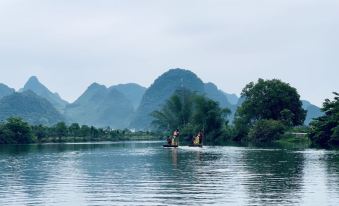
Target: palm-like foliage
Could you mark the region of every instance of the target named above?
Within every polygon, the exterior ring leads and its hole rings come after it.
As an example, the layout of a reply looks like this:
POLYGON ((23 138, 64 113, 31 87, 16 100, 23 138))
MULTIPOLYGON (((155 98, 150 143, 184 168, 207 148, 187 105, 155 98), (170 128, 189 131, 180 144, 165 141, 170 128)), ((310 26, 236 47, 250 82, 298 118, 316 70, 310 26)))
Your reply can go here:
POLYGON ((166 103, 161 110, 153 112, 152 116, 154 119, 152 123, 161 131, 166 131, 170 130, 172 131, 178 128, 182 129, 185 133, 184 135, 190 136, 202 130, 206 137, 206 141, 210 143, 215 143, 222 135, 222 131, 225 125, 226 121, 226 116, 230 113, 230 109, 221 109, 218 103, 203 96, 198 95, 193 93, 186 90, 177 90, 173 96, 168 99, 166 103))
POLYGON ((152 123, 154 125, 160 130, 173 130, 177 128, 181 128, 185 126, 190 120, 192 115, 192 107, 194 94, 187 90, 177 90, 174 95, 167 100, 161 111, 155 111, 151 114, 154 119, 152 123))
POLYGON ((205 140, 208 142, 216 143, 221 136, 222 131, 225 124, 226 117, 230 114, 230 110, 226 108, 222 110, 219 106, 218 103, 202 96, 195 96, 195 106, 194 113, 192 119, 193 125, 195 125, 195 131, 201 131, 206 135, 205 140))

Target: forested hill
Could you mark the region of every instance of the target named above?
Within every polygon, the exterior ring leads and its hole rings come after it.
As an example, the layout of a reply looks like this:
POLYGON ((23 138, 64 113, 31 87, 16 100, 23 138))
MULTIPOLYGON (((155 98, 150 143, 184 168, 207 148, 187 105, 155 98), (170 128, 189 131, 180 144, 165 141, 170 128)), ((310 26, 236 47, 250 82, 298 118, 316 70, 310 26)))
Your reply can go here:
POLYGON ((324 114, 320 109, 320 108, 312 104, 309 101, 303 100, 302 99, 303 107, 307 112, 307 114, 304 124, 307 125, 315 118, 322 116, 324 114))
POLYGON ((5 96, 9 95, 15 92, 15 90, 11 88, 4 84, 0 83, 0 99, 5 96))
MULTIPOLYGON (((228 118, 232 122, 234 113, 244 100, 244 99, 233 94, 229 94, 221 90, 214 83, 205 83, 194 73, 188 70, 178 68, 169 70, 157 78, 149 88, 146 88, 134 83, 120 84, 108 87, 94 83, 73 103, 69 104, 56 93, 52 92, 45 86, 34 76, 31 77, 20 91, 32 91, 39 97, 45 100, 53 106, 58 111, 58 115, 49 115, 49 107, 33 114, 41 116, 32 117, 29 123, 34 123, 39 122, 48 124, 59 121, 61 119, 65 120, 69 123, 77 122, 81 124, 86 124, 101 127, 109 126, 118 129, 127 128, 141 130, 151 129, 150 125, 152 118, 150 115, 153 111, 158 110, 177 89, 184 88, 205 96, 219 103, 222 108, 227 108, 231 110, 231 114, 228 118), (60 117, 62 113, 63 117, 60 117)), ((10 95, 11 99, 6 99, 5 102, 10 100, 12 105, 6 103, 1 109, 2 117, 21 114, 28 118, 27 114, 16 106, 24 103, 16 101, 23 101, 17 92, 13 97, 15 90, 5 85, 0 83, 0 99, 10 95)), ((303 101, 303 108, 308 112, 305 122, 306 126, 313 118, 323 115, 319 108, 307 101, 303 101)), ((27 92, 22 94, 27 97, 27 92)), ((25 110, 26 106, 21 109, 25 110)))
POLYGON ((153 111, 158 110, 165 102, 177 89, 184 88, 199 94, 205 95, 213 100, 218 102, 222 107, 226 107, 230 109, 234 112, 236 107, 229 102, 225 94, 214 85, 215 84, 209 83, 205 84, 196 74, 188 70, 181 69, 177 68, 178 69, 172 69, 157 78, 154 82, 146 91, 134 118, 130 124, 130 128, 143 129, 149 129, 151 125, 152 118, 150 115, 153 111))
POLYGON ((10 117, 14 116, 23 118, 23 119, 31 124, 37 124, 52 125, 56 123, 64 120, 63 116, 58 112, 50 102, 43 98, 37 95, 29 90, 21 93, 14 93, 10 95, 3 97, 0 101, 0 120, 5 120, 10 117))
POLYGON ((67 106, 65 110, 65 115, 69 123, 74 122, 101 127, 105 127, 109 126, 113 128, 120 129, 127 128, 134 111, 132 103, 121 93, 117 90, 113 88, 108 88, 102 85, 94 83, 88 87, 88 88, 75 102, 67 106))
POLYGON ((220 107, 223 108, 227 108, 231 110, 230 120, 232 121, 234 116, 235 110, 236 112, 237 107, 235 104, 231 104, 228 99, 227 95, 222 91, 219 89, 218 89, 216 85, 212 83, 206 83, 204 86, 204 91, 207 97, 219 103, 220 107))
POLYGON ((62 112, 65 107, 68 103, 60 97, 57 93, 53 93, 39 81, 37 77, 33 76, 29 78, 29 79, 21 91, 25 91, 30 90, 37 94, 38 95, 48 100, 58 111, 62 112))
POLYGON ((150 115, 153 111, 158 110, 165 101, 179 88, 184 87, 192 91, 196 91, 200 93, 204 93, 204 83, 192 72, 188 70, 178 69, 171 69, 156 79, 152 85, 147 89, 143 97, 135 116, 130 125, 130 128, 143 129, 149 129, 152 119, 150 115))
POLYGON ((127 84, 120 84, 110 87, 111 88, 115 89, 124 95, 132 104, 135 110, 137 109, 139 105, 146 90, 146 88, 134 83, 129 83, 127 84))

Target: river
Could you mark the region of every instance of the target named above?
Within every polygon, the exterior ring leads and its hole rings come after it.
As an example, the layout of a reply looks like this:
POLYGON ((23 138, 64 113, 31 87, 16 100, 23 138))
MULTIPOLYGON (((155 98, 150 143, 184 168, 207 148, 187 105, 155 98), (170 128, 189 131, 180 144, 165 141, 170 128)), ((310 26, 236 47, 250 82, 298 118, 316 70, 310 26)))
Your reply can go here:
POLYGON ((161 142, 123 142, 109 143, 100 143, 21 145, 0 145, 0 206, 17 205, 119 205, 318 205, 339 205, 339 151, 333 151, 309 149, 264 149, 245 147, 223 146, 206 146, 202 148, 192 148, 184 146, 176 149, 163 148, 161 142))

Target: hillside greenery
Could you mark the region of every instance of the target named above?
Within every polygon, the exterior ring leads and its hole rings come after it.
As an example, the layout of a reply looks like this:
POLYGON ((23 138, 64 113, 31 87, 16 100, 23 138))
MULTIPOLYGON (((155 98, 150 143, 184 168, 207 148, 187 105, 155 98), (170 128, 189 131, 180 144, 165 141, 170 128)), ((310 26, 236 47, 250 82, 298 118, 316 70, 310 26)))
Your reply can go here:
POLYGON ((20 117, 26 121, 31 124, 37 124, 52 125, 56 123, 64 120, 63 116, 59 113, 51 103, 45 99, 37 95, 29 90, 24 92, 18 93, 14 93, 10 95, 3 97, 0 101, 0 120, 5 120, 8 118, 15 116, 20 117))
POLYGON ((0 83, 0 99, 5 96, 12 94, 16 91, 15 90, 11 88, 4 84, 0 83))
POLYGON ((32 91, 39 96, 49 101, 59 112, 63 112, 63 111, 65 107, 68 103, 60 97, 57 93, 53 93, 45 86, 41 83, 40 82, 36 76, 33 76, 29 78, 29 79, 21 90, 22 91, 32 91))
POLYGON ((124 95, 117 90, 113 88, 107 88, 103 85, 100 85, 94 82, 75 102, 67 106, 65 110, 65 114, 68 122, 76 122, 80 124, 92 125, 98 127, 105 127, 109 126, 113 127, 117 129, 122 129, 127 128, 134 111, 133 105, 131 103, 124 95))
MULTIPOLYGON (((179 69, 172 69, 162 75, 147 89, 135 84, 124 84, 108 87, 94 83, 73 103, 68 105, 55 93, 50 92, 36 77, 31 77, 22 90, 17 93, 6 85, 0 84, 0 122, 2 119, 2 134, 9 134, 9 127, 4 127, 12 117, 21 117, 23 122, 28 123, 33 135, 27 138, 34 142, 69 141, 69 137, 74 137, 73 141, 88 141, 92 139, 112 139, 111 133, 107 136, 107 129, 96 129, 109 126, 120 131, 130 131, 123 128, 133 128, 144 131, 158 131, 169 134, 176 128, 180 128, 182 139, 189 141, 192 136, 201 130, 205 133, 204 144, 222 144, 229 141, 258 143, 273 142, 286 140, 290 141, 294 133, 309 134, 313 145, 324 147, 335 146, 338 142, 337 137, 339 132, 336 115, 332 114, 336 107, 337 95, 333 101, 325 100, 323 111, 306 101, 301 101, 297 90, 286 83, 276 79, 268 80, 260 79, 256 82, 251 82, 245 86, 239 99, 235 96, 231 97, 219 89, 212 83, 205 83, 195 74, 189 70, 179 69), (317 117, 308 128, 308 123, 317 117), (233 98, 232 100, 235 105, 230 103, 229 98, 233 98), (93 131, 88 133, 83 131, 93 131)), ((11 143, 25 143, 24 139, 11 143)))
POLYGON ((150 115, 153 111, 160 110, 169 98, 179 89, 186 89, 201 95, 204 95, 209 98, 217 102, 222 107, 227 107, 234 113, 236 106, 231 104, 228 100, 227 96, 212 83, 205 83, 194 73, 188 70, 181 69, 177 68, 178 69, 172 69, 158 77, 150 87, 146 91, 143 97, 139 107, 130 125, 130 128, 133 128, 146 130, 151 129, 152 116, 150 115))
POLYGON ((335 92, 334 93, 335 96, 333 100, 327 99, 324 101, 322 110, 324 113, 324 115, 318 118, 311 122, 310 127, 309 136, 314 146, 327 147, 339 147, 339 94, 335 92))
POLYGON ((132 104, 134 109, 136 110, 140 104, 141 101, 144 94, 146 90, 146 88, 134 83, 130 83, 126 84, 119 84, 111 87, 109 88, 113 88, 117 90, 125 96, 132 104))
MULTIPOLYGON (((18 92, 27 91, 32 91, 38 96, 46 100, 56 108, 64 120, 59 119, 50 119, 50 114, 42 112, 34 114, 34 118, 28 119, 27 115, 22 117, 31 124, 44 124, 51 125, 62 120, 68 123, 77 122, 80 124, 92 125, 98 127, 103 127, 108 126, 119 129, 128 128, 140 130, 150 130, 152 118, 150 115, 153 111, 158 110, 164 105, 167 99, 171 97, 176 90, 181 88, 185 88, 203 95, 219 103, 220 108, 227 108, 231 110, 228 120, 233 124, 233 120, 236 110, 244 102, 245 97, 238 98, 237 96, 228 94, 222 91, 214 83, 205 83, 195 74, 189 70, 179 69, 172 69, 157 78, 149 88, 145 88, 139 85, 131 83, 115 85, 108 88, 102 85, 94 83, 74 102, 70 104, 60 98, 58 94, 52 92, 45 86, 34 76, 29 79, 23 88, 18 92)), ((13 104, 7 104, 6 109, 0 110, 0 113, 7 113, 1 119, 5 119, 11 116, 19 116, 27 111, 26 107, 17 107, 19 103, 13 102, 13 104)), ((313 118, 321 116, 323 114, 318 107, 303 100, 303 108, 308 111, 305 122, 306 126, 313 118)), ((0 83, 0 98, 13 94, 16 91, 5 85, 0 83)))

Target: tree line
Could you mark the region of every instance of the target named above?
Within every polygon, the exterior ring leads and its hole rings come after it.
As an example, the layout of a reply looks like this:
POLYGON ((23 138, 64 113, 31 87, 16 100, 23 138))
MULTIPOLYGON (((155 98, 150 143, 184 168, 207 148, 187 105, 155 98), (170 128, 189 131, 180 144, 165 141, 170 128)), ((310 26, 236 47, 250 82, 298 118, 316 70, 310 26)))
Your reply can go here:
POLYGON ((57 142, 73 142, 96 141, 114 141, 121 140, 140 139, 140 140, 144 139, 155 138, 154 134, 150 132, 132 132, 128 129, 122 130, 114 130, 108 127, 106 128, 97 128, 93 126, 84 125, 80 125, 77 123, 73 123, 68 125, 64 122, 60 122, 51 127, 40 125, 30 125, 18 117, 12 117, 3 122, 0 123, 0 144, 25 144, 34 143, 57 142))

